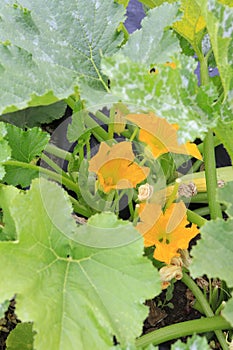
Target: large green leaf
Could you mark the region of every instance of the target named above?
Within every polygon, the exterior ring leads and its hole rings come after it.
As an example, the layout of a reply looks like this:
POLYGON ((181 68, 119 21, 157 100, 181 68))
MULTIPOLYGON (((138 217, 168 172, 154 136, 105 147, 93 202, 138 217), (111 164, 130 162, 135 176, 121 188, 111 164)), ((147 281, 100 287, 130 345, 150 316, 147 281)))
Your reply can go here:
MULTIPOLYGON (((233 285, 232 263, 233 259, 233 211, 232 213, 233 200, 232 194, 233 188, 233 182, 229 182, 226 186, 218 190, 218 200, 228 205, 228 211, 229 217, 226 221, 222 219, 208 221, 205 225, 201 227, 201 238, 192 250, 193 261, 190 267, 190 270, 193 277, 197 277, 205 274, 210 278, 219 278, 226 281, 226 282, 231 289, 233 285)), ((227 303, 225 308, 221 314, 233 325, 233 299, 231 298, 227 303)))
POLYGON ((153 111, 160 117, 164 117, 171 123, 175 123, 179 125, 179 133, 180 139, 183 143, 188 140, 192 141, 196 138, 203 138, 208 128, 216 125, 219 113, 219 105, 212 105, 217 96, 217 92, 214 85, 211 82, 208 86, 198 87, 197 78, 194 73, 197 64, 193 58, 179 55, 173 57, 173 62, 176 66, 176 68, 164 65, 156 65, 157 72, 150 74, 147 66, 140 63, 132 62, 128 57, 118 54, 113 57, 104 58, 102 62, 103 71, 108 75, 111 81, 111 90, 113 95, 117 96, 119 100, 130 105, 131 110, 144 111, 153 111))
POLYGON ((43 0, 21 0, 19 4, 13 0, 5 0, 0 3, 0 16, 1 20, 0 37, 0 79, 2 83, 0 87, 0 114, 10 112, 30 106, 50 104, 54 102, 65 98, 74 93, 74 90, 83 80, 87 86, 101 91, 105 91, 104 79, 100 71, 100 58, 102 54, 112 55, 116 51, 123 38, 123 34, 116 31, 119 23, 124 21, 125 10, 123 6, 116 3, 112 0, 94 0, 89 2, 72 0, 55 0, 51 1, 43 0))
MULTIPOLYGON (((71 215, 72 209, 68 196, 59 185, 44 179, 35 179, 32 184, 30 190, 25 193, 19 193, 11 205, 11 212, 15 219, 16 227, 19 239, 17 243, 13 242, 6 242, 0 243, 0 263, 5 268, 0 270, 0 277, 2 288, 0 288, 0 299, 5 300, 15 294, 17 295, 17 314, 20 319, 27 322, 33 321, 35 330, 37 334, 35 338, 35 349, 65 350, 108 349, 113 345, 113 334, 123 346, 134 342, 135 338, 141 334, 143 320, 147 317, 148 309, 143 304, 144 300, 158 294, 160 290, 160 283, 158 273, 147 258, 143 257, 143 241, 141 237, 128 245, 110 249, 98 249, 81 245, 67 237, 79 231, 71 215)), ((106 223, 102 229, 114 236, 114 230, 106 227, 106 223)), ((134 235, 135 227, 128 228, 134 235)), ((121 221, 115 225, 121 225, 121 221)))
POLYGON ((178 19, 177 14, 179 7, 177 4, 168 4, 166 3, 159 7, 149 11, 146 17, 141 21, 142 28, 131 35, 127 43, 120 51, 124 55, 130 58, 134 62, 140 62, 150 67, 151 64, 160 63, 164 63, 170 60, 173 54, 180 51, 179 42, 172 32, 171 30, 163 30, 171 26, 174 21, 178 19))

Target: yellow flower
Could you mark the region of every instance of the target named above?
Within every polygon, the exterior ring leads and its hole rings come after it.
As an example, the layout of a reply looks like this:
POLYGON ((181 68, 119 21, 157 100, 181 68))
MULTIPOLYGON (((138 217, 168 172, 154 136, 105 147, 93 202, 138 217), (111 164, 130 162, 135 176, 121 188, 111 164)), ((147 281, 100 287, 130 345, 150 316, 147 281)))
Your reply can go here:
POLYGON ((144 246, 147 247, 155 245, 156 247, 153 254, 154 258, 169 265, 175 256, 180 256, 179 249, 187 249, 190 241, 194 237, 199 233, 196 225, 194 224, 190 227, 185 227, 189 224, 186 213, 187 210, 183 202, 178 203, 174 203, 163 213, 160 205, 153 203, 146 203, 140 205, 139 215, 141 220, 136 227, 143 236, 144 240, 144 246))
POLYGON ((197 147, 194 143, 187 142, 186 144, 179 144, 177 137, 177 125, 172 125, 168 123, 165 119, 157 117, 152 113, 147 114, 130 114, 126 116, 127 120, 131 121, 140 127, 139 140, 143 142, 148 146, 154 157, 158 157, 163 154, 170 152, 174 153, 190 155, 198 159, 202 160, 202 157, 197 147))
POLYGON ((107 193, 114 189, 121 189, 134 188, 137 184, 141 182, 148 176, 149 172, 149 168, 140 166, 136 163, 134 161, 135 156, 132 150, 132 146, 131 142, 123 141, 125 142, 118 143, 110 147, 105 142, 101 142, 98 153, 89 161, 89 170, 97 174, 99 183, 102 190, 107 193))

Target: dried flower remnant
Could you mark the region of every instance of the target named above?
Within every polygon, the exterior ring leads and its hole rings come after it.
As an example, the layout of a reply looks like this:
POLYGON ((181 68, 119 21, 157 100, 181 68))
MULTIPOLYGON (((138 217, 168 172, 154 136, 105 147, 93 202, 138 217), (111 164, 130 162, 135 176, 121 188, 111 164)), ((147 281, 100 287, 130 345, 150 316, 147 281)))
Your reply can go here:
POLYGON ((156 247, 154 251, 153 257, 158 260, 167 264, 170 264, 172 259, 176 256, 180 256, 179 249, 187 249, 190 241, 193 238, 199 233, 197 226, 193 224, 189 227, 185 227, 189 224, 186 213, 187 210, 183 202, 174 203, 163 213, 160 205, 153 203, 146 203, 142 205, 139 211, 140 221, 136 227, 141 234, 143 235, 145 247, 154 246, 156 247))
POLYGON ((138 200, 141 201, 147 200, 152 197, 153 191, 153 186, 148 184, 148 183, 145 184, 140 186, 138 190, 138 200))
POLYGON ((202 157, 196 145, 193 143, 188 142, 184 144, 178 144, 177 129, 178 129, 177 125, 172 125, 168 123, 165 119, 157 117, 154 113, 150 113, 148 114, 130 114, 126 116, 127 120, 131 121, 140 127, 139 140, 145 143, 155 158, 159 157, 161 155, 169 152, 173 153, 190 155, 198 159, 202 160, 202 157))
POLYGON ((177 280, 178 280, 182 279, 183 275, 182 272, 182 268, 181 266, 173 265, 165 265, 167 266, 163 266, 159 271, 160 276, 162 284, 162 289, 168 288, 167 287, 170 285, 170 281, 175 278, 177 280))
POLYGON ((195 184, 196 183, 190 182, 189 184, 185 184, 185 183, 180 184, 178 191, 179 196, 182 196, 187 198, 191 198, 191 197, 196 195, 197 193, 197 188, 195 184))
POLYGON ((131 142, 123 141, 125 142, 118 143, 110 147, 107 143, 101 142, 98 153, 89 161, 89 171, 95 172, 97 175, 99 183, 101 190, 107 193, 115 189, 121 189, 134 188, 138 184, 147 178, 149 171, 149 167, 142 167, 137 164, 134 160, 135 156, 132 150, 132 146, 131 142))

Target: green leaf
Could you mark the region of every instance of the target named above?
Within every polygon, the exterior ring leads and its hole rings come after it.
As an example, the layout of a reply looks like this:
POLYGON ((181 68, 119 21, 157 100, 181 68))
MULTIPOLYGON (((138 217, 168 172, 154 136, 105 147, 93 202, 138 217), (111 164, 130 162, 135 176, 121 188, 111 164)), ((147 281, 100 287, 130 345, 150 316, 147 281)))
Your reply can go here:
POLYGON ((206 24, 211 43, 212 48, 215 58, 216 63, 219 71, 222 84, 226 96, 227 96, 233 76, 233 57, 232 53, 233 41, 233 28, 232 24, 233 20, 233 9, 225 5, 220 4, 218 0, 196 0, 196 2, 200 7, 203 16, 206 22, 206 24))
POLYGON ((146 17, 141 21, 142 28, 133 33, 124 47, 120 51, 120 53, 127 56, 131 61, 143 63, 149 68, 152 64, 169 62, 173 54, 180 51, 179 40, 173 35, 171 30, 165 30, 166 28, 171 26, 174 21, 177 20, 177 14, 179 7, 177 4, 168 4, 166 3, 159 7, 149 11, 146 17))
POLYGON ((125 56, 117 54, 113 57, 103 59, 102 64, 102 69, 109 77, 111 81, 111 93, 124 103, 130 106, 131 111, 152 111, 160 117, 166 118, 171 123, 179 124, 179 137, 181 142, 192 141, 196 138, 204 138, 207 129, 216 125, 219 114, 219 105, 214 105, 213 103, 217 95, 216 87, 211 83, 204 87, 198 87, 197 78, 194 73, 197 64, 193 58, 182 55, 178 55, 173 57, 174 68, 164 65, 156 65, 156 72, 151 74, 146 66, 140 63, 133 62, 125 56))
POLYGON ((222 142, 228 153, 231 159, 233 165, 233 140, 232 136, 233 132, 233 119, 231 122, 227 123, 225 123, 220 119, 217 126, 214 130, 216 135, 221 142, 222 142))
MULTIPOLYGON (((230 181, 224 185, 224 187, 218 189, 217 194, 217 200, 221 203, 225 204, 227 207, 226 212, 232 219, 233 217, 233 200, 232 196, 233 186, 233 181, 230 181)), ((233 168, 232 171, 233 173, 233 168)))
POLYGON ((3 139, 6 135, 7 134, 7 130, 6 125, 2 122, 0 122, 0 181, 4 176, 5 174, 5 169, 3 165, 1 165, 1 163, 6 161, 10 159, 11 155, 11 150, 9 146, 7 141, 3 139))
POLYGON ((61 118, 64 114, 67 106, 64 101, 59 101, 59 102, 46 106, 31 107, 26 109, 15 112, 2 115, 0 119, 4 121, 15 125, 19 127, 23 127, 23 128, 27 127, 31 128, 36 126, 40 126, 41 124, 48 123, 52 122, 53 120, 61 118))
POLYGON ((193 350, 198 349, 205 350, 209 350, 211 349, 209 346, 206 338, 197 335, 193 335, 190 339, 190 336, 187 341, 187 343, 184 343, 180 340, 176 341, 171 347, 171 350, 193 350))
POLYGON ((2 303, 0 303, 0 318, 4 318, 5 314, 5 313, 7 310, 10 304, 10 301, 8 300, 6 300, 2 303))
MULTIPOLYGON (((25 131, 13 125, 7 124, 7 140, 11 148, 12 152, 11 158, 18 161, 29 163, 35 158, 41 155, 42 152, 45 148, 49 140, 49 134, 41 131, 41 129, 36 127, 25 131)), ((27 169, 6 165, 5 168, 6 174, 4 178, 4 182, 14 185, 20 185, 23 187, 29 186, 32 179, 38 176, 38 172, 34 170, 27 169)))
POLYGON ((125 7, 127 7, 129 2, 129 0, 115 0, 115 2, 116 2, 123 5, 125 7))
POLYGON ((164 3, 173 3, 177 1, 175 0, 139 0, 140 2, 149 7, 152 8, 162 5, 164 3))
MULTIPOLYGON (((142 324, 148 313, 147 307, 143 305, 144 300, 152 297, 160 292, 160 280, 157 272, 147 258, 143 257, 143 241, 141 237, 128 245, 110 249, 98 249, 81 245, 66 236, 79 231, 71 215, 72 207, 67 194, 60 186, 44 179, 37 179, 32 182, 31 189, 23 193, 19 192, 11 207, 11 212, 15 220, 17 232, 19 239, 17 243, 9 242, 0 243, 0 263, 5 268, 0 270, 1 283, 5 286, 0 291, 0 299, 5 300, 8 295, 17 294, 17 315, 22 320, 32 322, 37 333, 34 346, 37 350, 108 349, 113 345, 113 334, 123 346, 134 342, 135 338, 141 334, 142 324)), ((114 235, 114 229, 104 228, 110 235, 114 235)), ((131 230, 136 231, 132 225, 131 230)))
POLYGON ((200 228, 201 234, 201 239, 197 243, 197 244, 192 250, 193 261, 190 267, 191 272, 193 277, 197 277, 206 274, 210 278, 219 278, 225 280, 229 287, 233 287, 233 276, 231 272, 232 268, 230 264, 225 263, 233 260, 233 219, 228 219, 226 222, 222 219, 218 219, 216 220, 212 220, 208 222, 200 228))
POLYGON ((7 338, 6 342, 7 350, 33 350, 33 346, 34 336, 36 332, 32 330, 32 323, 18 323, 14 329, 12 330, 7 338))
POLYGON ((16 231, 14 219, 11 215, 10 210, 13 201, 15 197, 18 193, 18 191, 15 187, 11 186, 1 186, 0 189, 0 196, 1 200, 0 205, 0 210, 1 208, 3 212, 2 223, 2 229, 0 226, 0 241, 11 240, 15 240, 16 238, 16 231))
POLYGON ((89 114, 87 110, 82 110, 78 112, 73 114, 72 116, 72 120, 71 124, 68 125, 67 136, 67 137, 70 142, 74 142, 76 141, 88 131, 88 130, 85 125, 85 115, 89 114))
POLYGON ((106 80, 100 71, 100 58, 102 54, 111 55, 116 52, 123 39, 123 34, 116 31, 118 24, 124 21, 125 10, 123 6, 116 3, 112 0, 94 0, 88 3, 70 0, 47 2, 47 0, 21 0, 20 6, 13 0, 6 0, 0 4, 1 27, 0 32, 0 79, 5 82, 0 86, 0 113, 8 113, 31 106, 44 105, 50 104, 68 97, 74 93, 74 89, 83 81, 88 86, 106 93, 106 80))
POLYGON ((12 150, 12 158, 19 161, 30 163, 35 157, 40 156, 42 152, 46 146, 48 142, 50 137, 47 133, 42 131, 41 129, 36 127, 25 131, 13 125, 7 124, 7 139, 10 146, 12 150))
MULTIPOLYGON (((197 245, 192 249, 191 254, 193 257, 193 261, 190 267, 190 272, 194 278, 205 274, 210 278, 214 278, 216 277, 227 282, 229 288, 233 288, 233 278, 231 262, 233 259, 233 200, 232 196, 233 186, 233 182, 229 182, 222 188, 218 189, 217 196, 218 201, 227 205, 227 209, 226 211, 230 218, 226 221, 222 219, 213 220, 208 222, 200 228, 201 234, 201 238, 197 243, 197 245)), ((222 314, 233 327, 233 303, 231 298, 226 304, 222 314)))

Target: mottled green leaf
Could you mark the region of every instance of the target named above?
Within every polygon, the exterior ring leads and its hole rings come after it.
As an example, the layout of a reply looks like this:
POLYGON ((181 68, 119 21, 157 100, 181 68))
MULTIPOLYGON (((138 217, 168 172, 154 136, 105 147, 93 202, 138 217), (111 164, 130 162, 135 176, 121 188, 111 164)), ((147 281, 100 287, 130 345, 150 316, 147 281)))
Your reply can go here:
POLYGON ((78 2, 74 0, 53 1, 41 0, 21 0, 20 4, 12 0, 5 0, 0 3, 1 28, 0 33, 0 80, 5 83, 0 85, 0 113, 6 113, 32 106, 49 104, 65 98, 74 93, 74 90, 83 79, 89 87, 102 91, 106 90, 105 86, 106 80, 100 72, 100 58, 102 54, 112 55, 116 51, 123 38, 123 34, 116 31, 118 24, 124 21, 125 10, 123 6, 116 3, 112 0, 94 0, 89 2, 88 7, 85 1, 78 2))
POLYGON ((203 138, 208 128, 216 125, 219 114, 219 106, 212 103, 216 99, 217 93, 215 86, 211 83, 203 87, 198 87, 197 78, 194 73, 197 64, 193 58, 181 55, 173 57, 173 66, 165 65, 155 65, 156 72, 151 74, 146 66, 142 64, 133 62, 125 56, 117 54, 113 57, 103 59, 102 64, 103 71, 110 77, 111 83, 111 93, 123 102, 129 105, 132 111, 152 111, 160 117, 166 118, 171 123, 179 124, 179 133, 180 141, 184 142, 188 140, 192 141, 196 138, 203 138))
MULTIPOLYGON (((0 269, 0 276, 1 284, 5 287, 0 289, 0 300, 5 300, 7 296, 17 294, 17 316, 26 322, 33 322, 36 333, 34 348, 41 350, 101 349, 106 350, 113 346, 113 334, 123 346, 135 342, 135 338, 141 334, 142 324, 148 313, 148 309, 143 303, 145 299, 150 298, 159 293, 160 289, 160 283, 158 273, 147 258, 143 257, 143 241, 142 237, 125 246, 108 249, 99 249, 81 245, 66 236, 79 231, 71 215, 72 209, 68 196, 61 187, 54 183, 43 179, 35 179, 27 193, 20 193, 15 197, 10 210, 15 219, 17 232, 19 239, 17 243, 11 242, 0 243, 0 262, 4 269, 0 269)), ((114 229, 104 228, 110 235, 114 235, 114 229)), ((131 230, 136 231, 132 225, 131 230)))
POLYGON ((177 20, 177 14, 179 6, 176 4, 165 4, 152 10, 148 11, 147 16, 141 21, 142 28, 133 33, 124 47, 120 51, 120 53, 127 56, 131 61, 145 64, 149 68, 153 64, 160 63, 164 63, 171 60, 171 56, 175 53, 180 51, 179 42, 172 32, 166 28, 170 27, 175 20, 177 20))
POLYGON ((14 329, 10 333, 8 337, 6 342, 7 350, 33 350, 33 346, 34 336, 36 332, 32 330, 32 323, 18 323, 14 329))
POLYGON ((206 25, 210 39, 212 48, 215 58, 216 63, 219 71, 222 84, 225 92, 225 96, 227 96, 233 76, 233 57, 232 53, 233 41, 233 8, 225 5, 220 4, 218 0, 196 0, 196 2, 200 7, 203 16, 206 22, 206 25))
POLYGON ((67 106, 64 101, 59 101, 59 102, 46 106, 31 107, 23 110, 2 115, 0 119, 4 121, 15 125, 19 127, 23 127, 23 128, 27 127, 31 128, 43 124, 52 122, 53 120, 61 118, 64 114, 67 106))

